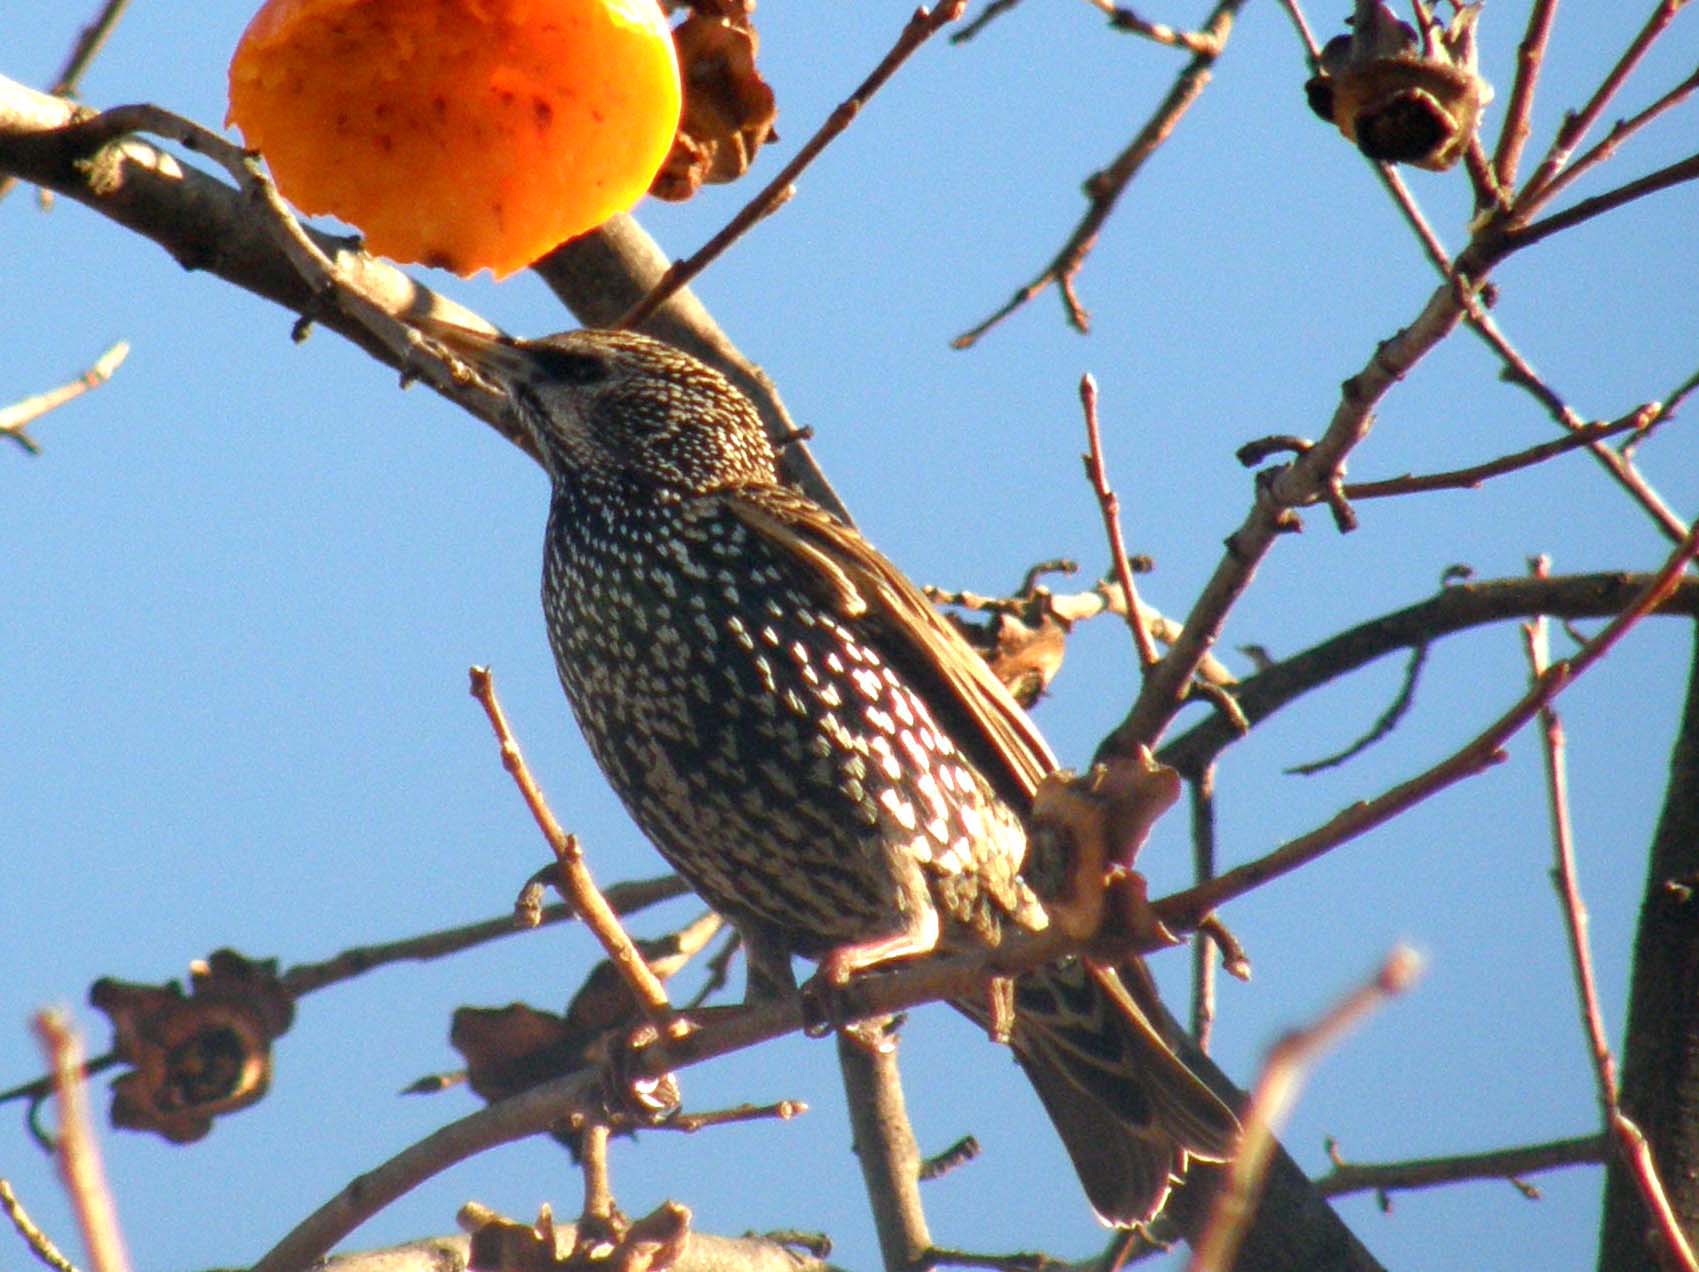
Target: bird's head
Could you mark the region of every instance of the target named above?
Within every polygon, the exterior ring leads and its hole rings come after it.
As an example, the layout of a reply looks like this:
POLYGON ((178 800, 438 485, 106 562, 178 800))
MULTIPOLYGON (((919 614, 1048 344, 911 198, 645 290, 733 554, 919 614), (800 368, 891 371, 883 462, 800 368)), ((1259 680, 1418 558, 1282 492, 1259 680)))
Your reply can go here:
POLYGON ((506 396, 509 413, 531 438, 554 482, 633 481, 694 496, 733 486, 776 481, 775 455, 752 403, 720 373, 670 345, 634 332, 584 329, 528 340, 491 335, 433 321, 422 328, 506 396))

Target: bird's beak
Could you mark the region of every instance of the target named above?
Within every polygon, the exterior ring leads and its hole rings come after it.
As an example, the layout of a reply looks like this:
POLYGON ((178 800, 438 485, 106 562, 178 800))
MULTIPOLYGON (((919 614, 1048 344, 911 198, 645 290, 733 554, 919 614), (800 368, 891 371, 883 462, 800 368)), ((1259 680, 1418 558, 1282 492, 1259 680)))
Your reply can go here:
POLYGON ((412 323, 421 333, 446 350, 494 388, 505 393, 513 382, 521 378, 530 365, 528 357, 514 339, 499 332, 479 330, 455 324, 428 314, 414 317, 412 323))

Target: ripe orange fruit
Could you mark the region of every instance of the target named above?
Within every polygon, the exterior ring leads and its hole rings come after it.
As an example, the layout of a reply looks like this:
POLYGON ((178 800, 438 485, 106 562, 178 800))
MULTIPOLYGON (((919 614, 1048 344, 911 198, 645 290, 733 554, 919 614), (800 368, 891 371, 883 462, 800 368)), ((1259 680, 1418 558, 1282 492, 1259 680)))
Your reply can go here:
POLYGON ((230 65, 230 122, 265 156, 281 192, 306 213, 332 213, 361 230, 371 251, 469 274, 486 267, 501 278, 638 201, 670 148, 680 112, 680 84, 673 42, 657 0, 267 0, 245 31, 230 65))

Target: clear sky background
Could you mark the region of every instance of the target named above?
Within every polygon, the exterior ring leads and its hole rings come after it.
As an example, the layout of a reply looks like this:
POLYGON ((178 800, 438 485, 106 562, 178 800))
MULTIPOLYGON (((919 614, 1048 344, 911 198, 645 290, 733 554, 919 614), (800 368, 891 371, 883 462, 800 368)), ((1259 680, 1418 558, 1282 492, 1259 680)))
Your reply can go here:
MULTIPOLYGON (((80 1004, 97 976, 162 981, 221 944, 291 963, 501 912, 545 854, 464 685, 467 665, 487 662, 542 782, 604 881, 654 874, 660 864, 600 781, 559 694, 536 599, 546 480, 517 449, 325 332, 291 345, 291 315, 173 262, 156 248, 66 201, 45 216, 22 189, 0 204, 0 402, 60 383, 121 337, 134 351, 112 384, 36 425, 42 456, 0 445, 0 863, 0 1087, 39 1071, 26 1017, 39 1004, 72 1003, 100 1051, 105 1023, 80 1004)), ((1167 89, 1184 56, 1113 31, 1079 0, 1030 0, 966 46, 928 45, 801 182, 796 198, 711 270, 698 289, 730 334, 771 373, 867 534, 919 581, 1000 593, 1044 557, 1106 564, 1097 511, 1080 471, 1079 374, 1099 377, 1109 457, 1134 548, 1157 559, 1144 595, 1173 614, 1186 611, 1251 497, 1233 448, 1266 433, 1320 434, 1345 380, 1418 311, 1436 284, 1432 269, 1363 161, 1305 108, 1303 51, 1275 3, 1251 3, 1206 95, 1130 190, 1079 279, 1095 328, 1078 336, 1047 293, 967 353, 948 345, 1048 261, 1083 209, 1079 182, 1121 148, 1167 89)), ((1555 897, 1537 748, 1524 734, 1504 765, 1225 910, 1255 963, 1255 981, 1222 987, 1216 1055, 1244 1083, 1280 1030, 1312 1017, 1401 940, 1427 954, 1427 977, 1324 1061, 1283 1138, 1307 1169, 1324 1170, 1323 1136, 1360 1161, 1473 1151, 1588 1132, 1598 1121, 1555 897)), ((583 932, 558 926, 437 965, 394 967, 308 998, 279 1049, 274 1094, 186 1150, 134 1133, 106 1137, 108 1168, 140 1268, 245 1265, 349 1179, 474 1105, 465 1092, 405 1100, 394 1093, 420 1074, 454 1067, 447 1016, 458 1003, 561 1005, 595 953, 583 932)), ((1222 653, 1254 641, 1279 656, 1431 594, 1453 562, 1501 578, 1545 551, 1558 572, 1655 568, 1667 545, 1594 464, 1576 455, 1477 490, 1362 505, 1360 531, 1341 538, 1322 511, 1279 545, 1232 619, 1222 653)), ((1503 326, 1582 414, 1609 419, 1668 391, 1699 365, 1699 205, 1689 185, 1552 241, 1499 271, 1503 326)), ((803 1120, 617 1145, 614 1184, 628 1212, 683 1200, 704 1230, 824 1229, 847 1267, 878 1263, 829 1044, 795 1038, 682 1076, 689 1108, 797 1097, 813 1108, 803 1120)), ((1392 660, 1300 702, 1228 754, 1219 773, 1223 861, 1251 858, 1450 753, 1523 690, 1521 638, 1508 626, 1449 639, 1434 649, 1412 713, 1393 737, 1345 767, 1304 779, 1282 769, 1335 751, 1367 729, 1398 687, 1392 660)), ((1083 1256, 1102 1242, 1059 1147, 1015 1067, 950 1011, 919 1011, 904 1034, 905 1075, 923 1152, 974 1132, 984 1156, 926 1190, 934 1236, 950 1245, 1083 1256)), ((1619 1037, 1638 894, 1691 645, 1682 623, 1655 621, 1564 697, 1581 859, 1608 1024, 1619 1037)), ((1542 1175, 1537 1203, 1500 1181, 1340 1205, 1357 1232, 1391 1267, 1590 1268, 1602 1172, 1542 1175)), ((1354 478, 1453 468, 1548 439, 1555 426, 1462 332, 1388 396, 1354 478)), ((91 105, 150 100, 216 125, 225 113, 225 66, 249 7, 140 0, 84 82, 91 105)), ((767 1, 758 14, 784 142, 759 161, 764 180, 885 52, 910 7, 767 1)), ((467 1198, 525 1217, 543 1200, 571 1214, 580 1184, 558 1147, 539 1141, 493 1151, 432 1181, 356 1233, 355 1248, 446 1230, 467 1198)), ((1081 628, 1039 721, 1065 760, 1083 763, 1135 688, 1124 628, 1108 620, 1081 628)), ((1563 8, 1534 125, 1534 154, 1610 66, 1650 4, 1563 8)), ((0 74, 44 86, 93 7, 0 0, 0 74)), ((510 330, 533 335, 572 324, 540 282, 428 279, 510 330)), ((71 1239, 59 1188, 9 1106, 0 1117, 0 1167, 48 1230, 71 1239)), ((675 256, 702 243, 752 191, 738 186, 638 214, 675 256)), ((1699 514, 1699 447, 1679 420, 1642 451, 1644 470, 1683 516, 1699 514)), ((1699 17, 1683 15, 1609 118, 1640 108, 1693 69, 1699 17)), ((1605 170, 1611 185, 1691 151, 1691 103, 1605 170)), ((1525 6, 1498 0, 1482 19, 1485 73, 1506 95, 1525 6)), ((1462 242, 1465 178, 1415 173, 1409 180, 1449 245, 1462 242)), ((1161 823, 1141 862, 1160 894, 1187 877, 1184 817, 1161 823)), ((1184 1004, 1186 953, 1155 960, 1166 993, 1184 1004)), ((637 925, 659 933, 695 913, 681 901, 637 925)), ((1148 16, 1195 23, 1207 6, 1176 0, 1148 16)), ((1349 6, 1311 9, 1324 37, 1349 6)))

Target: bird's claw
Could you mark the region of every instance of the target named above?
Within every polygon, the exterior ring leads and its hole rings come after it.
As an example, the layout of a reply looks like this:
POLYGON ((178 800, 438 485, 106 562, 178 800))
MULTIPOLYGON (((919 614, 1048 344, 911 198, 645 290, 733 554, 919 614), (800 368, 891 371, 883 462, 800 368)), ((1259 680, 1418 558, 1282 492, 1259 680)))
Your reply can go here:
POLYGON ((639 1125, 658 1125, 681 1109, 682 1098, 676 1075, 670 1072, 654 1075, 646 1072, 642 1061, 644 1051, 661 1040, 660 1032, 653 1023, 646 1022, 628 1031, 615 1031, 607 1037, 605 1062, 602 1067, 602 1102, 610 1116, 629 1119, 639 1125))
POLYGON ((812 1038, 823 1038, 841 1029, 848 1021, 842 985, 834 982, 822 973, 809 978, 797 991, 805 1036, 812 1038))

